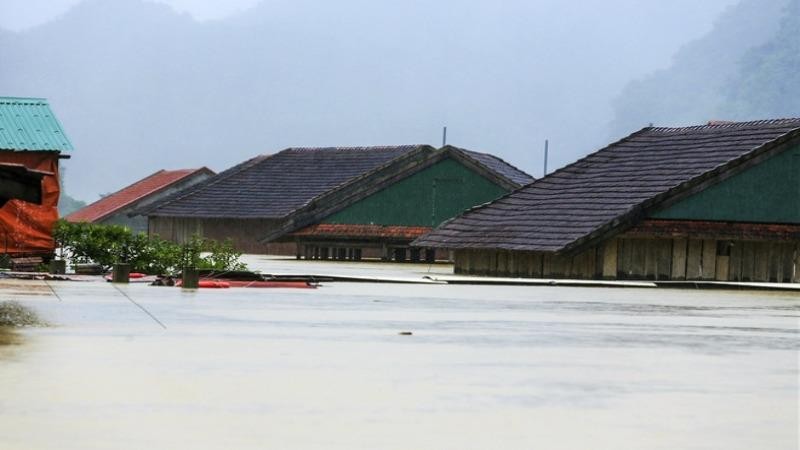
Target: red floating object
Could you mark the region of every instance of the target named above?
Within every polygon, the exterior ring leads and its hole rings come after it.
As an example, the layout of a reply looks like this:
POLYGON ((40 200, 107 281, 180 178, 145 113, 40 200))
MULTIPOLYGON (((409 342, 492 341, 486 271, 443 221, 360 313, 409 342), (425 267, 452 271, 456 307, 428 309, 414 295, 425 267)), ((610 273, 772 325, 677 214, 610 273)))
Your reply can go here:
POLYGON ((197 283, 199 288, 229 288, 231 287, 230 283, 226 281, 210 280, 201 280, 197 283))
POLYGON ((305 281, 236 281, 232 280, 228 283, 233 287, 262 288, 289 288, 312 289, 318 287, 305 281))

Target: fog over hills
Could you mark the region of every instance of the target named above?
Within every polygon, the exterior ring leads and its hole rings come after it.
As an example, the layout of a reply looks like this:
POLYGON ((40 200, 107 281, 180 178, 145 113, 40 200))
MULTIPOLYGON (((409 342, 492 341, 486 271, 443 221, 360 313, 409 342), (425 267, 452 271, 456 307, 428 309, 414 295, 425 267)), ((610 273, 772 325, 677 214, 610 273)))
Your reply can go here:
POLYGON ((735 6, 728 9, 716 22, 712 31, 705 36, 684 46, 675 56, 671 66, 630 83, 615 100, 615 114, 611 133, 619 135, 652 123, 663 125, 681 125, 689 123, 702 123, 710 119, 725 120, 748 120, 787 117, 800 117, 800 0, 744 0, 735 6))
MULTIPOLYGON (((489 2, 474 0, 455 2, 407 1, 403 2, 290 0, 265 1, 246 12, 222 20, 199 22, 162 4, 138 0, 86 0, 51 22, 18 32, 0 31, 0 95, 48 97, 76 147, 73 157, 67 164, 67 192, 89 201, 159 169, 208 165, 218 171, 256 154, 273 152, 289 146, 440 143, 442 125, 448 125, 448 143, 495 153, 537 176, 541 174, 542 143, 546 137, 552 142, 551 168, 563 165, 607 143, 609 138, 660 118, 630 121, 609 131, 614 112, 612 101, 629 81, 668 67, 675 50, 711 31, 712 18, 736 0, 654 2, 651 6, 637 0, 619 0, 581 3, 580 9, 558 0, 489 2)), ((741 35, 735 44, 745 49, 763 44, 774 34, 754 28, 752 41, 741 35)), ((770 6, 755 15, 778 18, 779 7, 770 6)))

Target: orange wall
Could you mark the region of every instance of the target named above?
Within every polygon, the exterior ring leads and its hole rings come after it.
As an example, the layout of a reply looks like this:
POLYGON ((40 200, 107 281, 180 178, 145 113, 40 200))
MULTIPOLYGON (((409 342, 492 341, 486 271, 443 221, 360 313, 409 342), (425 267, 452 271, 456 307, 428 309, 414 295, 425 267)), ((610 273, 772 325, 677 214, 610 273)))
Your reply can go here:
POLYGON ((58 152, 21 151, 20 152, 0 151, 0 162, 22 164, 31 169, 52 172, 53 176, 45 176, 42 182, 42 206, 18 200, 9 200, 0 210, 0 254, 7 253, 14 255, 43 254, 52 253, 56 247, 52 237, 53 227, 58 218, 58 212, 57 208, 60 192, 58 177, 58 152))

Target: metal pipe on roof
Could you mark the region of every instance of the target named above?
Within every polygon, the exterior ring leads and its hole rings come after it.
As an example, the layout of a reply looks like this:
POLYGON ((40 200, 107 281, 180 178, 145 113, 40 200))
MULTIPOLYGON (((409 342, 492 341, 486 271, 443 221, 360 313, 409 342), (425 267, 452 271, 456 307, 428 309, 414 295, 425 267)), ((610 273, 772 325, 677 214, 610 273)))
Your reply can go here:
POLYGON ((544 168, 543 175, 545 176, 547 175, 548 157, 548 152, 549 142, 546 138, 545 142, 544 151, 544 168))

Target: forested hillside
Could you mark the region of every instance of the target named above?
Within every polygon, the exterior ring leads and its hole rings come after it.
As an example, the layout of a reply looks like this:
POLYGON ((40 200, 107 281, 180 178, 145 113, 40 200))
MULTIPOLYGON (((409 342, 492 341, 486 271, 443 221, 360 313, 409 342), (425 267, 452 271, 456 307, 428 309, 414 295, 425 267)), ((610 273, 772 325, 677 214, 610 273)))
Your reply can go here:
POLYGON ((711 119, 724 120, 740 120, 795 116, 800 116, 800 0, 746 0, 726 10, 708 35, 687 45, 677 53, 670 67, 628 84, 614 104, 614 115, 611 125, 611 134, 615 137, 623 136, 651 123, 658 125, 678 125, 704 123, 711 119))
POLYGON ((738 119, 777 117, 800 117, 800 0, 792 0, 786 8, 777 34, 765 43, 748 51, 740 62, 740 69, 728 83, 724 92, 726 100, 725 106, 731 117, 738 119))

